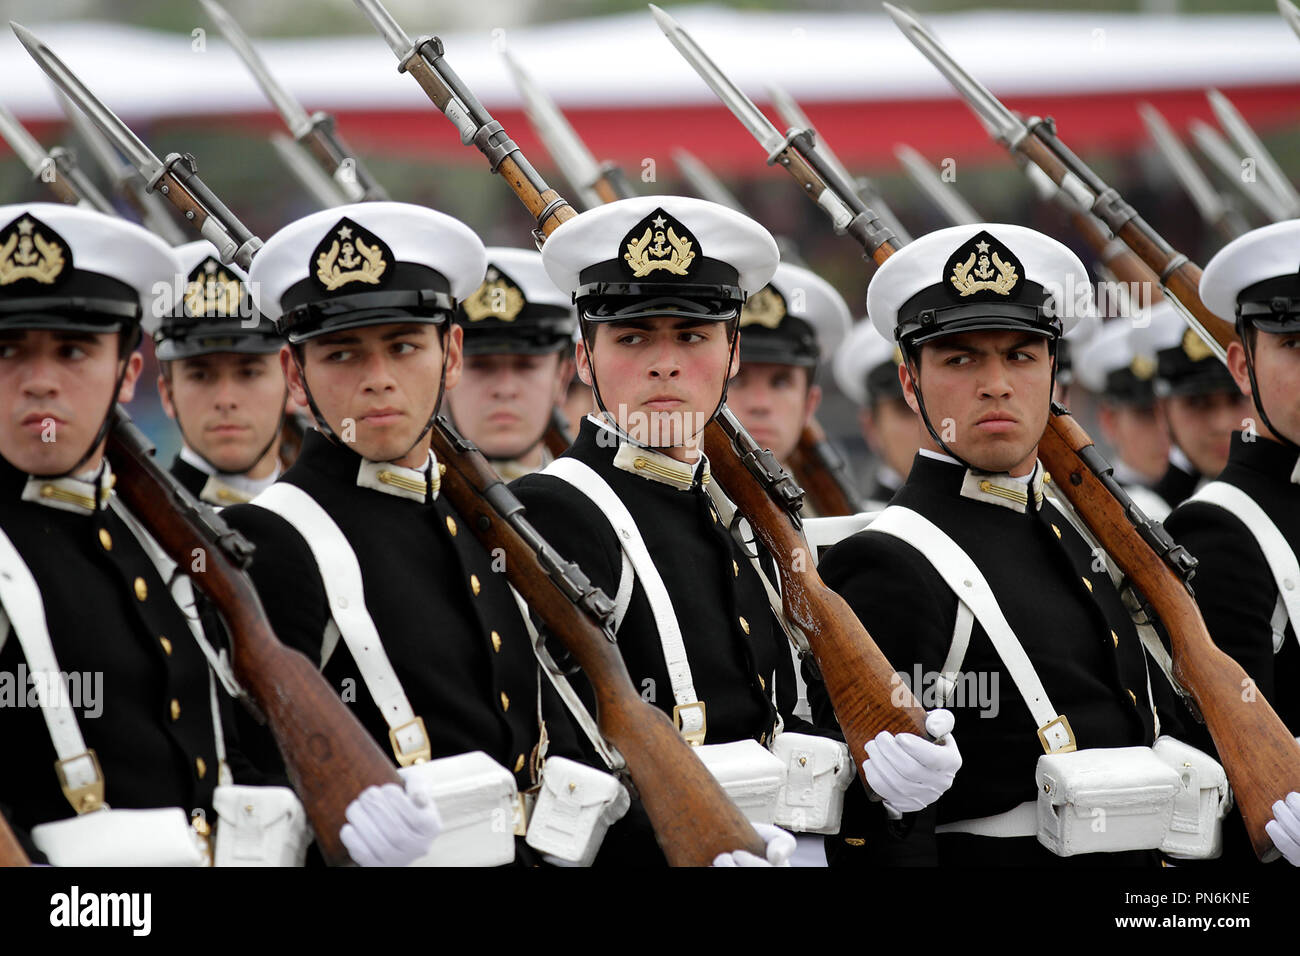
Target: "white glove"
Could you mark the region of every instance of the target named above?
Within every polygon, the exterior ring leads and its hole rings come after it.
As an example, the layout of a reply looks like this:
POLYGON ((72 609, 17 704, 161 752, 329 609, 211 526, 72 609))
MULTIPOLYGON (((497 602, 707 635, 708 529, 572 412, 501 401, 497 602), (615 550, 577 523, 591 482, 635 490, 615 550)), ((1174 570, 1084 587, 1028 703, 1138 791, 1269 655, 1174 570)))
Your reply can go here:
POLYGON ((348 806, 345 814, 348 821, 340 830, 340 839, 354 861, 362 867, 380 866, 397 867, 407 866, 427 853, 431 842, 443 828, 438 812, 426 793, 409 792, 394 784, 386 784, 381 787, 369 786, 348 806))
POLYGON ((1276 801, 1273 806, 1274 819, 1265 824, 1266 832, 1282 855, 1292 866, 1300 866, 1300 792, 1293 791, 1283 800, 1276 801))
POLYGON ((929 713, 926 719, 926 730, 935 740, 927 741, 913 734, 895 735, 888 731, 882 731, 864 745, 868 759, 863 762, 863 772, 870 787, 882 800, 887 808, 899 814, 918 811, 932 804, 950 787, 962 761, 955 739, 949 735, 954 722, 952 714, 943 708, 929 713))
POLYGON ((753 827, 766 844, 766 859, 760 858, 746 851, 742 850, 719 854, 711 865, 715 867, 788 867, 790 858, 795 851, 797 845, 794 836, 779 827, 768 824, 754 823, 753 827))

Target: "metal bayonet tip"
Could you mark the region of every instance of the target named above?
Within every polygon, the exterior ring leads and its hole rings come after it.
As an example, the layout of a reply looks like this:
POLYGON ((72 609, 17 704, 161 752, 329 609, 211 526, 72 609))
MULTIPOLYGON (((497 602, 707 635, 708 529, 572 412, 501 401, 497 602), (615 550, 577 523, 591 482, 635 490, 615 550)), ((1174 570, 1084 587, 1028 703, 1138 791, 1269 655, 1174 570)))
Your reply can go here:
POLYGON ((9 23, 12 30, 20 41, 31 53, 35 54, 38 50, 44 48, 43 42, 34 34, 29 30, 15 21, 10 20, 9 23))
POLYGON ((886 12, 900 28, 906 31, 914 30, 923 33, 927 32, 926 27, 910 10, 884 1, 882 5, 886 12))
POLYGON ((655 4, 651 3, 648 6, 662 31, 666 34, 682 30, 677 20, 655 4))

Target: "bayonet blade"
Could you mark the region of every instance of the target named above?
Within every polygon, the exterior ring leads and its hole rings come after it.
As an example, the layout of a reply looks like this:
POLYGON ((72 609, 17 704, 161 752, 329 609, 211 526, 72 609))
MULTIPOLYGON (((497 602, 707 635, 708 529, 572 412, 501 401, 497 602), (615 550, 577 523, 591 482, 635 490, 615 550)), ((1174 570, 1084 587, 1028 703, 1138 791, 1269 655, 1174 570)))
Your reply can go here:
POLYGON ((897 144, 894 151, 908 175, 918 187, 940 210, 953 225, 967 225, 979 223, 984 221, 950 183, 944 182, 931 164, 917 151, 905 144, 897 144))
POLYGON ((1244 157, 1253 158, 1259 175, 1284 206, 1285 218, 1300 215, 1300 195, 1246 121, 1232 103, 1215 88, 1207 91, 1207 98, 1221 126, 1228 134, 1244 157))
POLYGON ((588 210, 604 204, 594 185, 602 175, 599 164, 555 103, 532 79, 508 50, 502 48, 500 52, 524 100, 527 117, 550 154, 579 195, 588 210))
POLYGON ((280 114, 296 139, 307 134, 311 128, 310 118, 303 106, 275 79, 243 30, 224 8, 213 0, 199 0, 210 18, 215 23, 237 54, 242 59, 265 94, 280 114))
POLYGON ((1289 0, 1277 0, 1277 6, 1280 13, 1296 33, 1300 37, 1300 8, 1298 8, 1289 0))
POLYGON ((785 143, 785 138, 749 98, 731 82, 685 31, 677 21, 654 4, 649 4, 650 8, 661 30, 679 52, 771 156, 780 151, 785 143))
POLYGON ((1227 207, 1222 198, 1194 160, 1190 153, 1174 133, 1160 112, 1148 103, 1140 103, 1137 109, 1151 137, 1205 221, 1212 224, 1217 223, 1227 207))
POLYGON ((737 198, 716 176, 708 167, 692 154, 680 148, 673 151, 674 160, 689 184, 704 199, 746 214, 745 210, 737 198))
POLYGON ((34 176, 39 176, 51 160, 47 152, 6 106, 0 104, 0 134, 10 145, 18 157, 34 176))
POLYGON ((88 116, 110 141, 140 172, 148 182, 161 171, 163 164, 151 150, 69 70, 55 54, 33 33, 14 21, 10 21, 11 28, 38 65, 73 102, 78 108, 88 116))
POLYGON ((982 84, 958 65, 924 24, 912 14, 885 1, 883 7, 903 33, 913 44, 948 80, 975 111, 985 125, 999 140, 1012 147, 1028 132, 1026 126, 982 84))
POLYGON ((351 199, 342 193, 335 180, 323 171, 298 142, 281 132, 277 131, 271 134, 270 140, 273 147, 283 162, 323 208, 331 208, 349 203, 351 199))
POLYGON ((414 51, 414 43, 397 22, 378 0, 355 0, 357 5, 390 47, 401 64, 409 60, 414 51))
POLYGON ((1279 221, 1285 217, 1278 208, 1277 199, 1270 190, 1257 180, 1253 183, 1246 182, 1242 177, 1243 170, 1240 157, 1218 131, 1202 121, 1192 120, 1188 127, 1198 147, 1223 176, 1232 182, 1239 192, 1252 202, 1269 221, 1279 221))

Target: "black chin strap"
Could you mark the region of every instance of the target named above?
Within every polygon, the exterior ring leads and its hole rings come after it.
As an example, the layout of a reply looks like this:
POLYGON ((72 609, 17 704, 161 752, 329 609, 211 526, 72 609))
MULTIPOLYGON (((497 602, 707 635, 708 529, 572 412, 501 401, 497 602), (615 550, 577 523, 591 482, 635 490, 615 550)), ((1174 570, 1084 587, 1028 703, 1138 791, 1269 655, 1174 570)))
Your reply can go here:
MULTIPOLYGON (((437 394, 433 409, 425 425, 417 437, 403 453, 387 461, 391 463, 409 455, 429 433, 434 425, 443 400, 448 357, 447 342, 451 323, 449 319, 442 327, 440 334, 440 342, 442 346, 442 362, 437 394)), ((298 350, 291 346, 290 351, 312 414, 319 430, 327 439, 340 446, 346 448, 348 444, 339 437, 329 425, 320 410, 311 392, 303 366, 299 358, 298 350)))
MULTIPOLYGON (((592 342, 587 330, 591 324, 589 320, 579 319, 580 331, 588 358, 588 366, 592 381, 591 385, 598 410, 622 440, 637 446, 649 447, 627 435, 618 422, 617 418, 609 412, 600 393, 593 356, 592 342)), ((727 321, 728 360, 719 399, 702 428, 693 433, 688 439, 684 439, 683 444, 701 434, 708 423, 713 421, 725 404, 736 352, 735 344, 739 321, 738 317, 727 321)))
MULTIPOLYGON (((919 412, 927 431, 943 452, 953 458, 968 470, 981 471, 952 450, 936 431, 926 409, 919 376, 919 353, 913 346, 903 346, 903 352, 907 369, 913 383, 913 391, 916 398, 919 412)), ((1049 384, 1049 402, 1054 394, 1056 381, 1056 343, 1053 339, 1049 344, 1049 358, 1052 362, 1051 380, 1049 384)))
POLYGON ((164 376, 164 381, 174 413, 174 419, 186 447, 218 475, 244 475, 251 470, 267 455, 281 433, 285 422, 287 401, 289 394, 287 379, 281 398, 280 411, 276 426, 267 442, 245 466, 231 470, 221 468, 199 450, 196 444, 189 439, 181 419, 179 407, 175 400, 171 382, 169 376, 164 376))
MULTIPOLYGON (((1251 337, 1244 323, 1239 323, 1238 332, 1245 356, 1248 376, 1252 391, 1252 400, 1255 408, 1261 420, 1279 442, 1295 451, 1300 453, 1300 445, 1285 435, 1274 426, 1265 411, 1262 398, 1256 378, 1254 349, 1251 343, 1251 337)), ((1260 330, 1256 330, 1255 335, 1266 334, 1260 330)))

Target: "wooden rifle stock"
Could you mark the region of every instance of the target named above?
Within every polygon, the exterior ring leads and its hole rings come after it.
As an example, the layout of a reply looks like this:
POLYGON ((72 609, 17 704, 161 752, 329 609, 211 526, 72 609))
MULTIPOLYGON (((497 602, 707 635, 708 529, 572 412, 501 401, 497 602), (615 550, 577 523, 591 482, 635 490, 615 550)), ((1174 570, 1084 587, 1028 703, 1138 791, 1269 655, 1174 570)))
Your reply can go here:
POLYGON ((0 814, 0 868, 30 866, 31 862, 6 819, 0 814))
POLYGON ((401 782, 390 758, 386 756, 305 655, 282 644, 271 630, 254 584, 227 550, 237 538, 206 505, 200 504, 151 459, 152 448, 119 406, 106 449, 117 477, 116 493, 220 612, 230 633, 233 671, 270 727, 283 756, 293 786, 303 803, 327 862, 340 866, 352 862, 338 836, 348 806, 367 786, 401 782))
POLYGON ((596 694, 599 731, 622 755, 669 864, 675 866, 708 866, 718 854, 743 849, 764 858, 764 843, 663 712, 643 699, 633 684, 613 636, 557 586, 539 560, 535 546, 526 542, 510 521, 524 510, 477 449, 440 420, 432 432, 434 453, 445 467, 440 486, 486 549, 504 549, 507 573, 513 586, 580 665, 596 694))
POLYGON ((1300 746, 1236 661, 1215 646, 1188 586, 1135 528, 1125 508, 1085 459, 1097 456, 1091 439, 1066 412, 1053 413, 1037 452, 1052 478, 1052 485, 1064 494, 1105 549, 1151 605, 1169 633, 1175 675, 1194 700, 1213 739, 1257 855, 1263 858, 1274 848, 1264 826, 1271 819, 1273 802, 1300 788, 1300 746))
POLYGON ((717 419, 705 429, 705 449, 715 478, 751 525, 757 538, 775 559, 785 616, 803 631, 825 683, 829 698, 860 776, 866 743, 882 730, 915 734, 926 739, 925 711, 902 682, 848 604, 821 581, 805 539, 788 512, 771 497, 767 489, 751 473, 740 452, 717 419))
POLYGON ((798 443, 787 463, 795 479, 806 492, 820 516, 843 516, 858 513, 857 493, 849 479, 845 463, 839 453, 831 444, 820 424, 814 418, 801 432, 798 443))

